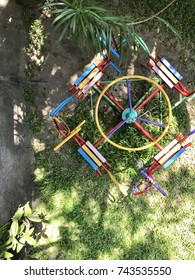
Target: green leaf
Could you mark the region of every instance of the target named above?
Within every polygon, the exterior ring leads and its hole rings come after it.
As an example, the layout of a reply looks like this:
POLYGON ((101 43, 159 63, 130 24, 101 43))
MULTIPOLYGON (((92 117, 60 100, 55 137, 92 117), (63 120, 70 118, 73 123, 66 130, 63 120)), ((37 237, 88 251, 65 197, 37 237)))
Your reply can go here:
POLYGON ((31 216, 32 211, 29 205, 29 202, 27 202, 24 207, 24 214, 27 218, 30 214, 31 216))
POLYGON ((13 252, 15 250, 18 242, 16 238, 14 237, 13 236, 12 242, 12 246, 13 252))
POLYGON ((61 19, 66 17, 69 16, 70 17, 74 15, 74 11, 65 11, 63 12, 55 18, 52 22, 52 24, 54 24, 61 19))
POLYGON ((5 246, 7 247, 11 244, 12 244, 13 237, 11 235, 8 240, 5 242, 5 246))
POLYGON ((24 211, 23 207, 19 207, 15 214, 14 213, 13 219, 20 220, 22 217, 24 213, 24 211))
POLYGON ((29 245, 36 246, 37 243, 36 240, 31 237, 27 235, 26 234, 25 239, 29 245))
POLYGON ((30 230, 25 233, 25 235, 30 235, 28 236, 32 235, 33 231, 34 231, 34 227, 33 226, 30 230))
POLYGON ((26 240, 26 236, 25 235, 19 239, 19 243, 20 243, 24 246, 25 246, 26 240))
POLYGON ((5 252, 4 254, 4 258, 8 260, 10 260, 14 255, 9 252, 5 252))
POLYGON ((69 26, 67 25, 66 25, 61 34, 58 40, 60 42, 61 41, 69 26))
POLYGON ((157 16, 154 18, 156 18, 167 26, 167 28, 169 28, 178 38, 182 39, 180 35, 176 29, 168 22, 162 18, 157 16))
POLYGON ((141 37, 139 36, 138 35, 138 34, 134 32, 132 35, 136 43, 140 45, 149 56, 151 55, 150 51, 148 47, 141 37))
POLYGON ((19 253, 22 249, 24 246, 24 244, 20 243, 20 239, 19 242, 17 244, 16 248, 16 252, 19 253))
POLYGON ((19 229, 18 221, 17 220, 13 220, 13 221, 10 228, 10 235, 15 237, 18 233, 18 227, 19 229))
POLYGON ((25 225, 23 224, 22 223, 19 227, 18 232, 19 235, 23 233, 25 229, 25 225))
POLYGON ((30 221, 37 222, 37 223, 42 221, 40 217, 39 219, 39 216, 35 215, 31 214, 33 215, 29 215, 28 218, 30 221))

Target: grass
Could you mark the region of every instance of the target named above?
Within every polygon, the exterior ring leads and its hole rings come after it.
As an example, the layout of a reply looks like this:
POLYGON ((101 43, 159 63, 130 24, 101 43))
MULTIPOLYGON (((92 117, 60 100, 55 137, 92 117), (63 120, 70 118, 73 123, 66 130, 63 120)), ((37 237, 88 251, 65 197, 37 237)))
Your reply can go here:
MULTIPOLYGON (((162 170, 155 175, 155 179, 169 195, 165 198, 154 189, 153 194, 139 197, 132 197, 130 187, 128 196, 125 198, 109 179, 107 175, 100 177, 88 166, 76 152, 76 145, 73 141, 68 143, 56 154, 51 147, 46 147, 46 149, 36 155, 35 179, 37 196, 40 200, 39 211, 46 214, 48 222, 45 226, 45 237, 40 240, 40 245, 30 253, 30 259, 98 259, 102 260, 109 259, 194 259, 193 210, 194 199, 192 195, 194 187, 194 177, 193 168, 190 163, 184 164, 177 162, 167 170, 162 170)), ((112 171, 120 182, 124 181, 134 183, 140 178, 139 169, 132 160, 136 156, 145 163, 150 162, 150 158, 155 152, 155 148, 136 153, 128 153, 118 150, 106 143, 101 150, 102 154, 106 157, 113 166, 112 171)), ((184 105, 174 112, 173 122, 169 133, 164 140, 168 142, 172 139, 172 134, 180 131, 180 125, 186 132, 190 124, 184 105), (184 116, 184 123, 179 125, 180 113, 184 116)), ((93 122, 88 122, 85 136, 89 139, 96 138, 93 122)), ((77 110, 81 110, 81 104, 77 110)), ((77 123, 81 121, 76 118, 77 123)), ((192 155, 188 155, 189 160, 192 155)))
MULTIPOLYGON (((134 198, 130 196, 124 200, 116 193, 116 189, 107 181, 102 179, 98 180, 93 174, 87 175, 88 172, 82 175, 71 168, 64 168, 60 163, 61 157, 57 160, 49 159, 50 170, 43 167, 36 170, 36 174, 39 175, 37 180, 39 192, 39 196, 42 202, 39 206, 39 209, 46 213, 49 220, 45 233, 48 237, 43 239, 35 251, 31 253, 30 258, 35 259, 146 259, 193 259, 193 242, 194 238, 193 231, 193 199, 190 193, 193 191, 192 184, 190 180, 186 183, 183 173, 187 176, 193 178, 193 169, 190 170, 185 167, 179 173, 178 168, 166 174, 162 174, 159 176, 166 176, 166 180, 163 185, 165 185, 169 195, 165 200, 158 193, 139 198, 134 198), (171 178, 177 178, 173 181, 171 178), (50 165, 52 160, 53 166, 50 165), (171 179, 172 183, 168 182, 171 179)), ((45 150, 46 160, 51 158, 51 152, 45 150)))
MULTIPOLYGON (((149 194, 135 198, 131 194, 132 186, 141 178, 139 167, 135 165, 133 158, 136 157, 145 164, 150 164, 152 158, 157 150, 153 148, 135 153, 130 153, 116 149, 107 143, 100 150, 112 165, 112 172, 119 182, 124 182, 129 185, 128 197, 124 197, 107 175, 100 177, 82 159, 76 151, 78 146, 71 140, 57 152, 53 152, 53 147, 60 142, 54 129, 49 133, 47 129, 48 123, 43 119, 37 122, 37 116, 41 115, 36 104, 36 95, 33 90, 28 88, 24 96, 31 109, 30 124, 33 133, 40 140, 42 136, 38 129, 40 122, 42 130, 45 126, 45 133, 50 137, 44 140, 44 148, 35 152, 35 167, 34 178, 36 190, 36 196, 39 201, 36 211, 44 213, 47 219, 43 229, 44 235, 39 241, 39 245, 29 254, 28 259, 66 259, 77 260, 86 259, 113 260, 136 259, 181 259, 190 260, 194 259, 194 207, 194 183, 195 179, 193 165, 194 145, 167 170, 161 170, 155 174, 155 179, 168 195, 164 198, 157 190, 153 189, 153 195, 149 194)), ((69 116, 69 124, 72 129, 85 118, 89 121, 83 127, 82 136, 95 142, 99 136, 94 123, 89 117, 90 106, 85 99, 74 112, 66 110, 66 117, 69 116), (82 110, 82 115, 78 113, 82 110)), ((185 102, 173 111, 173 119, 169 132, 161 142, 163 146, 170 142, 179 131, 185 133, 189 131, 191 126, 191 121, 187 111, 185 102)), ((190 24, 191 18, 181 17, 184 9, 178 11, 178 3, 171 8, 172 13, 166 14, 168 19, 174 15, 175 22, 179 22, 180 31, 184 33, 187 26, 187 20, 190 24)), ((152 7, 157 11, 161 2, 157 2, 154 8, 151 1, 147 1, 146 15, 150 14, 152 7)), ((136 6, 137 12, 142 10, 144 1, 139 1, 140 7, 136 6)), ((137 137, 132 140, 139 144, 140 139, 137 137)), ((126 5, 130 5, 134 1, 125 1, 126 5)), ((125 138, 123 143, 128 145, 125 138)), ((109 117, 109 113, 105 118, 109 117)))

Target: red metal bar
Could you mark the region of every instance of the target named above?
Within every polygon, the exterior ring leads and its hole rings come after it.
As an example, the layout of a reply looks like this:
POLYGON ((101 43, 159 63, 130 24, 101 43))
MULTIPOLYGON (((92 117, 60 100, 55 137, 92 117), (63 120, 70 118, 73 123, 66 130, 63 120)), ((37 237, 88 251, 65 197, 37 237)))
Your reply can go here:
POLYGON ((72 91, 75 87, 75 85, 71 85, 73 86, 70 86, 69 91, 72 91))
POLYGON ((184 136, 183 135, 181 132, 174 138, 179 141, 179 138, 184 136))
POLYGON ((194 92, 195 94, 195 91, 189 92, 181 82, 178 82, 174 87, 176 90, 184 96, 187 97, 193 94, 194 92))
POLYGON ((81 136, 80 137, 78 133, 76 134, 75 135, 73 138, 78 145, 79 146, 81 147, 84 143, 85 145, 85 141, 81 136))
POLYGON ((108 169, 102 164, 101 166, 108 174, 108 169))
POLYGON ((80 90, 78 89, 72 94, 72 98, 73 97, 78 94, 80 90))
POLYGON ((179 139, 178 143, 181 144, 186 140, 188 139, 188 135, 184 136, 180 141, 179 139))
POLYGON ((98 168, 96 171, 98 174, 98 175, 102 176, 102 174, 98 168))
POLYGON ((56 120, 53 118, 53 123, 54 121, 55 126, 59 133, 60 134, 66 138, 69 132, 69 129, 65 126, 64 122, 63 124, 61 121, 59 125, 56 120), (63 128, 67 133, 66 135, 63 131, 63 128))
MULTIPOLYGON (((105 135, 107 136, 117 127, 122 123, 123 123, 123 120, 121 121, 107 132, 105 135)), ((105 142, 105 138, 103 137, 102 137, 94 144, 92 145, 95 147, 99 146, 104 140, 105 142)))
MULTIPOLYGON (((123 111, 124 111, 124 107, 117 101, 115 97, 111 95, 107 90, 105 93, 105 94, 117 107, 123 111)), ((97 87, 102 91, 104 88, 99 82, 95 84, 97 85, 97 87)))
POLYGON ((77 137, 74 136, 73 138, 80 148, 82 145, 77 138, 77 137))
POLYGON ((149 57, 156 65, 157 61, 154 57, 150 56, 149 57))
POLYGON ((111 59, 107 59, 109 58, 105 59, 98 64, 97 66, 100 71, 103 72, 103 71, 110 63, 111 59))
MULTIPOLYGON (((155 141, 155 140, 152 135, 143 128, 139 123, 140 122, 135 121, 134 123, 139 130, 150 140, 153 142, 155 141)), ((160 150, 164 149, 163 148, 159 143, 156 143, 155 146, 160 150)))
POLYGON ((112 167, 110 163, 106 161, 105 163, 110 167, 112 167))
POLYGON ((161 166, 156 160, 148 167, 147 172, 150 177, 151 177, 151 176, 157 169, 161 167, 161 166))
MULTIPOLYGON (((134 109, 137 111, 139 111, 145 104, 149 102, 151 98, 153 98, 155 94, 157 94, 160 90, 159 88, 155 88, 141 103, 134 109)), ((167 84, 163 83, 159 85, 161 86, 162 87, 163 87, 167 84)))
MULTIPOLYGON (((149 191, 152 187, 152 183, 149 183, 149 184, 144 190, 140 191, 138 191, 132 195, 140 195, 149 191)), ((137 187, 137 188, 142 184, 145 182, 147 182, 147 179, 143 179, 139 184, 137 187)))
POLYGON ((182 147, 187 148, 192 145, 192 142, 190 142, 182 147))
POLYGON ((80 100, 83 98, 84 94, 82 92, 78 97, 79 101, 80 100))

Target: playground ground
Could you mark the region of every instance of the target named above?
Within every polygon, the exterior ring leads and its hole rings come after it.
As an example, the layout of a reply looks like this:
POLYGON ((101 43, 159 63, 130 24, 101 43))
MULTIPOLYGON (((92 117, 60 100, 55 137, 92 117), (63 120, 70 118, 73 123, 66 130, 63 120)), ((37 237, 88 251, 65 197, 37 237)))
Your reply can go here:
MULTIPOLYGON (((10 28, 8 33, 2 26, 0 30, 2 38, 6 38, 7 42, 13 38, 22 38, 10 42, 6 49, 12 49, 10 64, 8 60, 4 61, 4 67, 0 69, 7 69, 8 72, 3 72, 2 77, 12 76, 16 77, 15 83, 2 81, 1 94, 6 105, 1 108, 4 115, 5 122, 1 122, 2 130, 1 137, 3 136, 2 146, 5 150, 5 158, 1 157, 1 163, 3 167, 3 175, 1 185, 1 205, 2 221, 8 219, 14 208, 28 200, 32 200, 34 206, 38 205, 39 209, 47 213, 51 223, 46 232, 49 239, 42 246, 40 251, 34 252, 33 258, 89 258, 111 258, 116 259, 131 258, 141 258, 141 252, 147 248, 152 249, 152 245, 148 240, 153 240, 154 248, 158 248, 157 243, 160 242, 159 254, 155 255, 155 251, 147 255, 151 258, 171 258, 175 255, 168 250, 164 250, 163 245, 172 245, 158 239, 158 235, 153 227, 157 225, 151 216, 150 211, 155 212, 155 208, 158 204, 158 198, 143 199, 139 204, 140 210, 138 209, 135 200, 131 201, 134 208, 132 217, 130 213, 132 207, 126 202, 120 206, 116 203, 110 206, 106 199, 102 200, 103 192, 95 191, 88 202, 83 196, 77 197, 81 191, 79 185, 84 182, 80 176, 76 181, 74 166, 75 160, 68 160, 68 172, 73 171, 73 178, 68 179, 67 175, 63 178, 63 169, 54 170, 53 175, 58 176, 65 180, 72 180, 72 187, 68 187, 67 192, 57 188, 58 178, 52 181, 57 190, 45 189, 45 194, 38 195, 32 199, 33 187, 31 172, 33 157, 37 162, 35 175, 37 188, 46 188, 49 176, 50 168, 55 168, 53 158, 56 165, 60 163, 56 160, 61 156, 48 152, 59 140, 53 136, 53 126, 49 117, 49 112, 62 100, 69 96, 68 87, 95 56, 91 55, 86 56, 85 50, 76 46, 66 39, 59 44, 56 39, 58 35, 52 31, 50 18, 41 21, 44 27, 44 49, 38 56, 30 54, 18 56, 18 50, 22 51, 27 46, 25 26, 27 21, 19 5, 10 2, 1 12, 1 20, 10 28), (16 101, 24 105, 31 132, 29 133, 25 123, 17 122, 17 134, 14 141, 19 141, 19 145, 15 144, 12 137, 14 128, 13 115, 9 106, 16 101), (119 226, 121 233, 113 228, 109 220, 113 217, 117 221, 121 220, 112 212, 118 208, 124 215, 119 226), (31 61, 41 60, 41 68, 26 72, 25 65, 27 59, 31 61), (150 221, 151 227, 144 227, 145 221, 141 216, 141 209, 150 221), (130 239, 126 238, 126 245, 122 240, 122 234, 129 235, 125 227, 132 230, 130 239), (138 239, 140 235, 139 228, 143 228, 144 236, 146 236, 146 242, 138 239), (18 23, 20 21, 24 37, 16 36, 20 29, 18 23), (62 244, 66 247, 66 252, 57 252, 62 244), (110 245, 101 244, 102 234, 110 245), (25 97, 27 92, 33 92, 33 97, 25 97), (86 215, 82 224, 78 219, 82 218, 82 213, 86 215), (51 190, 52 204, 49 200, 49 190, 51 190), (125 219, 125 215, 129 215, 129 222, 125 219), (41 167, 43 161, 49 164, 41 167), (134 218, 141 222, 135 222, 133 231, 134 218), (11 152, 10 162, 7 155, 11 152), (12 17, 12 23, 6 20, 12 17), (94 218, 90 221, 90 212, 94 218), (78 250, 70 247, 78 246, 78 250), (137 249, 136 255, 131 253, 137 249), (5 97, 5 92, 11 93, 5 97), (19 64, 19 68, 12 66, 19 64), (32 144, 33 152, 29 148, 32 144), (130 241, 134 239, 134 246, 130 241), (42 175, 46 180, 42 181, 42 175), (94 250, 90 252, 94 246, 94 250)), ((151 50, 164 54, 185 78, 184 83, 192 84, 194 77, 194 60, 193 43, 189 42, 189 48, 173 36, 169 35, 165 43, 160 34, 158 28, 154 32, 148 31, 141 34, 151 50)), ((131 74, 148 75, 146 64, 146 54, 142 53, 137 56, 132 56, 128 67, 123 67, 123 74, 131 74)), ((169 197, 157 215, 160 221, 165 222, 161 216, 166 213, 166 207, 170 206, 170 211, 174 211, 174 205, 177 209, 182 204, 183 209, 187 206, 186 213, 190 212, 192 200, 189 193, 184 196, 184 201, 189 203, 185 207, 182 203, 182 194, 179 193, 178 199, 171 201, 169 197)), ((191 102, 184 105, 187 114, 186 123, 178 122, 178 129, 185 130, 195 125, 195 99, 191 102)), ((194 145, 178 163, 185 165, 186 174, 193 183, 194 145)), ((190 250, 194 240, 190 240, 189 251, 184 249, 183 258, 194 258, 190 250)), ((175 172, 171 169, 168 179, 175 183, 175 172)), ((87 176, 86 188, 92 191, 89 174, 87 176)), ((188 224, 193 227, 192 221, 187 221, 186 227, 188 231, 188 224)), ((190 230, 190 239, 194 238, 190 230)), ((167 217, 171 220, 171 216, 168 212, 167 217)), ((189 240, 184 240, 186 247, 189 240)), ((163 175, 162 181, 168 175, 163 175)), ((166 236, 166 230, 162 233, 166 236)), ((179 175, 180 181, 183 176, 179 175)), ((184 220, 180 219, 179 224, 184 220)), ((182 258, 182 254, 178 257, 182 258)))

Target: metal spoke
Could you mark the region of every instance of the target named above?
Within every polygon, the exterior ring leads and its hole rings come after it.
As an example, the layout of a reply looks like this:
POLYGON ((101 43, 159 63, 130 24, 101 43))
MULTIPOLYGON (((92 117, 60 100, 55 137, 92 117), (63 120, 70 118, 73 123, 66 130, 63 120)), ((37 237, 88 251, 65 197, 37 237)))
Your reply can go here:
POLYGON ((156 122, 154 122, 150 120, 144 118, 138 117, 136 117, 136 120, 143 121, 143 122, 158 126, 159 127, 165 128, 165 125, 164 124, 160 124, 156 122))

